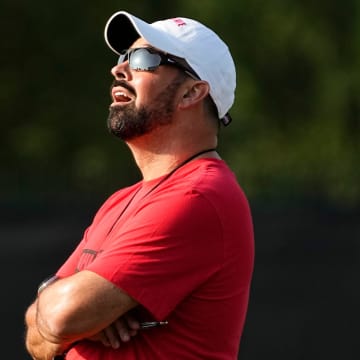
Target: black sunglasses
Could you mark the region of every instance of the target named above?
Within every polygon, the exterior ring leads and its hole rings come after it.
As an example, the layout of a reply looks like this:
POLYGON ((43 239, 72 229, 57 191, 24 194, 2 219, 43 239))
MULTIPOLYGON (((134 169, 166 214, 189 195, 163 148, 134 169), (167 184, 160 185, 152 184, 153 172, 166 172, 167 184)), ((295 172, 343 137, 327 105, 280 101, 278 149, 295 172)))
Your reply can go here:
POLYGON ((118 62, 118 64, 128 61, 131 69, 138 71, 153 71, 161 65, 170 65, 175 66, 181 69, 188 75, 194 79, 199 81, 199 78, 193 70, 181 64, 176 60, 172 57, 156 50, 152 48, 143 47, 141 48, 133 48, 124 50, 120 55, 118 62))

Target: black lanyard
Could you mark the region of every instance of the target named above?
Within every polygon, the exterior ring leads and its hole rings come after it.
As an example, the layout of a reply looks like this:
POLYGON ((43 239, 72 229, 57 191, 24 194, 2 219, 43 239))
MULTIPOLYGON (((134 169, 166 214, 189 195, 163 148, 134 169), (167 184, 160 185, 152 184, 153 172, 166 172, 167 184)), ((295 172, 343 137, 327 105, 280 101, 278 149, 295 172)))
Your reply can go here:
MULTIPOLYGON (((211 148, 209 149, 203 150, 195 154, 188 158, 173 169, 167 174, 146 193, 141 199, 143 199, 146 197, 157 188, 167 180, 178 170, 186 164, 190 162, 190 161, 203 154, 216 150, 215 148, 211 148)), ((135 192, 123 209, 112 225, 107 234, 107 236, 111 233, 118 222, 130 205, 131 204, 138 193, 140 191, 141 187, 139 187, 135 192)))

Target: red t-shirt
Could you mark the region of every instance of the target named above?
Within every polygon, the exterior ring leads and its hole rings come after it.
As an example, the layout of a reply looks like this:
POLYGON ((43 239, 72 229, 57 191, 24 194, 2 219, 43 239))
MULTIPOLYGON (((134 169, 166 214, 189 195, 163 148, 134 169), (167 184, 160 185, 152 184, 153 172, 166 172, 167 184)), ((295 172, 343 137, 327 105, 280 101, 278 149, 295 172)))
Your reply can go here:
POLYGON ((247 309, 254 256, 253 227, 248 203, 233 174, 222 160, 212 159, 198 159, 187 164, 179 169, 168 178, 142 182, 116 192, 100 208, 78 247, 56 274, 61 277, 72 275, 75 271, 87 270, 95 272, 125 291, 141 304, 136 310, 139 321, 167 320, 169 325, 140 331, 136 336, 116 350, 106 347, 97 342, 81 341, 68 352, 66 359, 109 360, 122 359, 129 360, 236 359, 247 309))

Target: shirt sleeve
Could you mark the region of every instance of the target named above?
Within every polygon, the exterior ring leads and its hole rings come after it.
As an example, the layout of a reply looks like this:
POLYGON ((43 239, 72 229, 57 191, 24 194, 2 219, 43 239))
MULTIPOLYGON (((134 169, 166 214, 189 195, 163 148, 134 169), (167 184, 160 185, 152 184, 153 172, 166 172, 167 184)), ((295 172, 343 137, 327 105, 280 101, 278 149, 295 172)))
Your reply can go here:
POLYGON ((75 249, 65 262, 59 269, 55 275, 61 278, 62 278, 70 276, 77 272, 79 261, 81 257, 86 243, 87 233, 89 229, 88 227, 85 232, 82 240, 75 249))
POLYGON ((207 199, 199 193, 193 190, 188 192, 176 194, 170 192, 150 197, 138 210, 112 237, 96 259, 86 269, 95 272, 107 279, 126 292, 146 308, 158 320, 166 318, 176 306, 196 288, 207 280, 221 267, 223 259, 223 251, 222 226, 215 209, 207 199))

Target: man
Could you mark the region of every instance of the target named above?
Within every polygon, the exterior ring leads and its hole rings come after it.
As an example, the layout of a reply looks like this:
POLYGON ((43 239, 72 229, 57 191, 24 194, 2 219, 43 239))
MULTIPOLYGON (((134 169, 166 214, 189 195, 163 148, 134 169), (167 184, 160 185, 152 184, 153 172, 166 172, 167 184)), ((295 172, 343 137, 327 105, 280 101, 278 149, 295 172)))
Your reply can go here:
POLYGON ((114 81, 111 91, 112 102, 108 122, 109 130, 127 143, 142 174, 143 180, 112 195, 99 210, 79 245, 53 278, 40 286, 37 298, 26 312, 26 346, 32 357, 39 360, 56 358, 101 360, 110 359, 176 359, 236 359, 247 309, 254 254, 252 221, 247 201, 234 176, 216 151, 219 123, 229 124, 228 111, 234 102, 235 80, 235 67, 227 46, 214 32, 194 20, 183 18, 170 19, 149 24, 121 10, 110 18, 105 29, 105 39, 110 48, 121 56, 112 71, 114 81))

